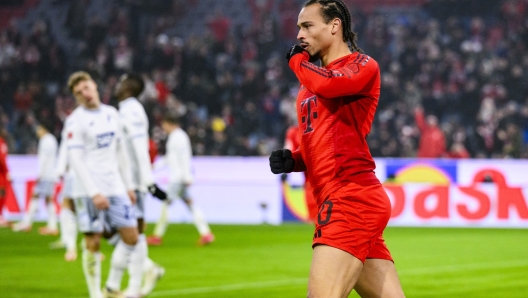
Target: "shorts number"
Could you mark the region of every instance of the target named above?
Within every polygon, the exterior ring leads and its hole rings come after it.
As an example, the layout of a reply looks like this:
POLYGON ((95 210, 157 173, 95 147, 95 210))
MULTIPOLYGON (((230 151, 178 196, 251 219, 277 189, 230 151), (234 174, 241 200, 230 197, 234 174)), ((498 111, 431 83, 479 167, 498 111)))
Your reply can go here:
POLYGON ((321 207, 318 214, 318 223, 319 225, 323 225, 327 224, 330 221, 332 209, 333 207, 333 202, 332 202, 328 200, 324 202, 321 207), (325 205, 326 207, 326 216, 324 220, 321 219, 322 214, 325 210, 325 205))
POLYGON ((124 207, 125 211, 124 213, 125 219, 129 219, 130 217, 130 207, 125 205, 124 207))

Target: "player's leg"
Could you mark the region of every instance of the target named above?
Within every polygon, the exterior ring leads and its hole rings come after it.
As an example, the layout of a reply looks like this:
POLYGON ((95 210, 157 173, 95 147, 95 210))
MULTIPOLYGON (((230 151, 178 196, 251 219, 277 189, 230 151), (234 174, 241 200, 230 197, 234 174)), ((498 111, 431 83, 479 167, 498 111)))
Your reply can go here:
MULTIPOLYGON (((144 259, 142 267, 143 273, 143 285, 140 290, 142 296, 146 296, 152 292, 155 287, 157 283, 164 275, 165 269, 150 259, 148 255, 148 245, 144 233, 145 221, 144 223, 145 206, 146 194, 142 192, 137 191, 136 195, 135 214, 138 219, 138 245, 142 246, 142 248, 136 251, 144 253, 144 259)), ((129 267, 129 271, 135 269, 129 267)))
POLYGON ((405 297, 393 262, 385 259, 366 259, 362 272, 354 288, 361 297, 387 297, 396 298, 405 297))
POLYGON ((12 228, 14 232, 27 232, 31 231, 32 227, 33 220, 38 209, 38 203, 43 187, 42 182, 38 182, 35 188, 32 196, 28 204, 28 207, 21 221, 14 224, 12 228))
POLYGON ((129 268, 129 276, 128 293, 133 297, 139 297, 142 277, 142 268, 144 260, 143 246, 138 245, 138 236, 137 221, 134 214, 134 210, 128 198, 119 196, 110 197, 110 207, 108 211, 109 222, 111 226, 117 228, 121 239, 117 243, 112 254, 111 266, 109 275, 106 284, 105 292, 117 293, 120 290, 122 278, 125 270, 129 268))
POLYGON ((58 235, 59 233, 58 227, 58 223, 55 205, 52 196, 46 196, 47 212, 48 219, 47 220, 47 224, 46 226, 39 229, 39 233, 42 235, 58 235))
POLYGON ((3 216, 3 208, 5 203, 6 189, 7 188, 2 185, 0 185, 0 227, 9 227, 9 223, 3 216))
POLYGON ((211 243, 214 241, 214 237, 202 211, 195 205, 189 195, 187 187, 182 185, 180 190, 178 191, 179 195, 183 200, 189 209, 192 214, 194 224, 200 234, 200 238, 198 242, 199 245, 206 245, 211 243))
POLYGON ((82 262, 83 270, 90 296, 90 298, 98 298, 102 297, 101 288, 101 269, 100 246, 100 234, 87 233, 84 237, 85 245, 85 249, 83 249, 82 258, 82 262))
POLYGON ((53 195, 55 183, 51 181, 40 181, 39 184, 41 188, 41 193, 45 198, 48 219, 47 221, 47 225, 39 228, 39 234, 44 235, 58 235, 59 231, 58 230, 58 225, 56 212, 55 205, 53 201, 53 195))
POLYGON ((77 259, 77 227, 75 219, 75 210, 73 200, 69 198, 64 198, 63 202, 60 215, 61 235, 61 242, 64 243, 66 249, 65 258, 66 261, 73 261, 77 259))
POLYGON ((96 209, 91 198, 79 198, 75 199, 75 207, 78 221, 79 231, 85 235, 83 240, 84 242, 82 254, 82 264, 83 270, 90 295, 90 298, 100 298, 102 294, 100 289, 101 281, 101 268, 100 245, 100 239, 103 228, 103 212, 96 209))
POLYGON ((153 235, 149 236, 147 240, 148 245, 153 245, 157 246, 161 245, 163 236, 164 236, 168 227, 168 211, 171 200, 167 200, 162 202, 160 213, 160 216, 157 221, 154 230, 153 235))
POLYGON ((314 248, 309 278, 308 285, 308 298, 334 298, 348 297, 361 273, 363 263, 348 252, 326 245, 319 245, 314 248))

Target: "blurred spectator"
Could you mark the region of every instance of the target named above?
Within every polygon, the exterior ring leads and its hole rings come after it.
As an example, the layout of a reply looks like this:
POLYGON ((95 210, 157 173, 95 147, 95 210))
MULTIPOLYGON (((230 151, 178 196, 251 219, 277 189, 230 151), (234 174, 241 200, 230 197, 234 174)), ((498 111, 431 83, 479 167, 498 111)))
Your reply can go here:
POLYGON ((419 108, 416 108, 415 113, 415 120, 418 127, 420 131, 420 138, 418 150, 417 157, 422 158, 436 158, 443 157, 446 151, 445 138, 443 131, 438 127, 438 121, 437 117, 433 115, 429 115, 425 117, 423 109, 419 108))
MULTIPOLYGON (((0 31, 0 105, 4 111, 0 116, 8 133, 14 141, 12 153, 31 153, 35 139, 32 127, 42 116, 55 120, 55 134, 59 133, 65 118, 76 105, 70 93, 63 88, 68 74, 80 68, 87 70, 97 80, 103 102, 113 104, 113 90, 117 77, 126 70, 140 73, 146 82, 145 92, 139 97, 149 116, 152 139, 163 153, 165 140, 159 126, 163 110, 177 110, 190 137, 195 155, 264 155, 272 146, 279 147, 285 130, 295 119, 294 90, 299 83, 284 61, 284 52, 295 40, 298 31, 296 24, 302 0, 261 0, 237 1, 237 8, 211 2, 205 6, 198 0, 148 1, 120 1, 57 1, 50 9, 67 6, 67 15, 64 22, 42 16, 31 24, 15 20, 0 31), (49 30, 63 27, 70 31, 49 30), (104 14, 90 12, 105 10, 104 14)), ((414 1, 425 5, 407 9, 389 10, 361 1, 345 1, 354 4, 352 11, 353 29, 358 32, 361 49, 379 62, 382 82, 378 109, 368 141, 373 155, 377 157, 528 158, 528 104, 528 3, 524 0, 481 1, 477 0, 448 0, 444 1, 414 1), (428 115, 414 109, 421 105, 428 115)), ((411 1, 382 1, 396 5, 411 1)))

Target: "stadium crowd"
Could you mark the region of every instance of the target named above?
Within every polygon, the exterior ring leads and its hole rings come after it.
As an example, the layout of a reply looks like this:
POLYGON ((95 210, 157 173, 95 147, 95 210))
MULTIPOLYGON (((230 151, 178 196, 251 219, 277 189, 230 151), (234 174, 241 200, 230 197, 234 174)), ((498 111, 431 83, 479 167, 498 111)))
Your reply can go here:
MULTIPOLYGON (((68 74, 78 69, 85 69, 97 80, 103 103, 116 104, 113 90, 120 74, 132 71, 143 75, 147 88, 140 98, 150 118, 152 139, 163 149, 164 135, 159 125, 165 110, 177 110, 191 139, 194 155, 268 155, 271 150, 282 146, 285 130, 296 121, 294 105, 298 82, 285 63, 284 53, 295 41, 297 16, 301 0, 249 0, 250 24, 234 23, 221 8, 209 11, 202 33, 177 36, 170 33, 184 15, 197 7, 199 1, 165 1, 166 7, 144 7, 143 1, 116 0, 108 18, 87 17, 86 7, 91 1, 78 1, 70 5, 64 26, 69 29, 69 37, 77 46, 74 52, 66 51, 56 40, 46 19, 35 22, 31 31, 22 32, 15 21, 0 31, 0 132, 9 145, 11 154, 35 154, 37 141, 33 126, 39 121, 52 122, 55 136, 59 137, 65 117, 75 108, 75 102, 65 85, 68 74)), ((506 0, 473 9, 458 9, 449 1, 429 1, 423 6, 410 9, 362 11, 360 7, 353 7, 354 30, 359 33, 359 46, 378 62, 381 68, 382 86, 378 110, 369 140, 372 156, 379 157, 528 158, 528 52, 528 0, 506 0)))

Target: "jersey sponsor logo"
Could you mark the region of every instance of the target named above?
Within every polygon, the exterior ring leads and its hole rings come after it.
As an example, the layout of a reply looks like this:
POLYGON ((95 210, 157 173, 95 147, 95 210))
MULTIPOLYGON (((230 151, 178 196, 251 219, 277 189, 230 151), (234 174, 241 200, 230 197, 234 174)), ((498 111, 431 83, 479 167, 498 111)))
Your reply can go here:
POLYGON ((67 137, 68 139, 72 139, 73 137, 73 133, 72 132, 68 132, 67 137))
POLYGON ((314 131, 313 126, 313 120, 318 119, 317 106, 317 100, 316 96, 312 96, 302 101, 300 105, 300 111, 302 126, 303 134, 309 133, 314 131))
POLYGON ((111 143, 114 137, 114 132, 108 132, 106 133, 100 134, 96 136, 97 144, 97 148, 101 148, 108 147, 111 143))

